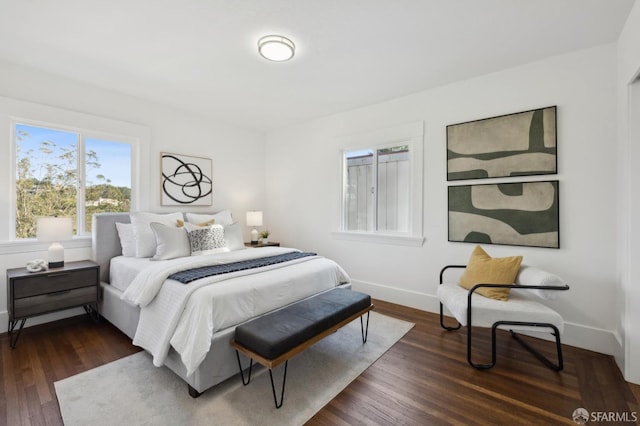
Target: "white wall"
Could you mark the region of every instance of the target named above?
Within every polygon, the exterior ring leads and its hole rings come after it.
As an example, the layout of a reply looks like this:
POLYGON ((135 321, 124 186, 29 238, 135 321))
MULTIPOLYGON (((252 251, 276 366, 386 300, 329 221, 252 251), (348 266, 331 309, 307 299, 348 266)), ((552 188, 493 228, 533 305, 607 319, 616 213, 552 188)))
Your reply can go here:
POLYGON ((640 216, 640 170, 638 166, 640 162, 640 80, 635 80, 640 74, 640 4, 636 1, 618 41, 617 72, 619 164, 621 165, 618 177, 619 181, 618 247, 621 254, 619 262, 620 288, 620 297, 618 303, 620 313, 617 326, 624 339, 624 352, 616 358, 624 374, 626 380, 640 384, 640 303, 640 289, 638 278, 640 274, 640 228, 637 221, 640 216))
MULTIPOLYGON (((150 140, 141 155, 142 170, 140 210, 175 211, 179 209, 160 206, 160 162, 159 153, 163 151, 210 157, 213 163, 213 207, 182 210, 207 211, 230 208, 238 221, 244 225, 245 210, 263 208, 265 187, 264 180, 264 138, 262 134, 217 122, 157 104, 47 74, 0 62, 0 96, 28 102, 141 125, 149 128, 150 140)), ((25 249, 23 244, 0 242, 0 330, 6 330, 7 319, 6 304, 6 269, 24 266, 27 260, 47 255, 45 245, 31 244, 25 249)), ((66 260, 78 260, 90 257, 89 241, 74 241, 74 248, 66 251, 66 260)), ((0 177, 0 207, 4 208, 0 215, 3 220, 8 216, 9 190, 8 174, 2 173, 0 177)), ((2 169, 7 171, 11 160, 7 153, 10 142, 8 133, 1 133, 0 146, 2 169)), ((75 310, 55 315, 36 318, 27 321, 27 326, 83 311, 75 310)))
POLYGON ((540 178, 560 180, 560 250, 492 245, 485 247, 492 256, 523 254, 525 262, 546 268, 564 277, 572 288, 552 304, 568 321, 563 342, 607 353, 615 353, 621 345, 614 333, 618 317, 612 308, 616 302, 616 148, 616 98, 615 81, 616 45, 607 45, 552 58, 325 118, 267 135, 267 212, 278 220, 271 226, 275 238, 291 245, 316 251, 338 261, 352 277, 356 289, 364 289, 375 297, 434 312, 438 309, 436 290, 440 268, 446 264, 466 262, 473 247, 470 243, 447 243, 446 125, 552 105, 558 105, 558 174, 540 178), (340 192, 339 137, 419 120, 425 121, 424 156, 424 246, 419 248, 337 240, 330 233, 338 229, 340 192))

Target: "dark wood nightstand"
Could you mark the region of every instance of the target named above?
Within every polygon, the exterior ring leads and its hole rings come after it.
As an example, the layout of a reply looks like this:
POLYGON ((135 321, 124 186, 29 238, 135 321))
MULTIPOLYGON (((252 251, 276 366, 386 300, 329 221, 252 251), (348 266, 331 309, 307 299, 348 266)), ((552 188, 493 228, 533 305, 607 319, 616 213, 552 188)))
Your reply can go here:
POLYGON ((75 307, 83 306, 86 312, 95 320, 99 319, 98 305, 100 274, 99 265, 91 261, 79 261, 77 262, 66 262, 63 267, 32 273, 23 268, 7 269, 7 301, 9 318, 8 331, 10 338, 10 347, 14 348, 27 318, 75 307), (15 330, 17 322, 21 322, 19 328, 15 330))
POLYGON ((244 245, 248 248, 270 247, 276 246, 279 247, 280 245, 280 243, 276 242, 269 242, 265 244, 263 244, 260 242, 257 244, 253 244, 250 242, 245 242, 244 245))

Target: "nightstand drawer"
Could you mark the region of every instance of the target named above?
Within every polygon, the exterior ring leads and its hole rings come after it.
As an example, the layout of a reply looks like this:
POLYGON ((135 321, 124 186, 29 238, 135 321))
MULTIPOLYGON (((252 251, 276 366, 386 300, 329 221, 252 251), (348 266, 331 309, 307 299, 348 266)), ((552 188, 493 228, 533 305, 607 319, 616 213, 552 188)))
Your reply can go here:
POLYGON ((73 289, 69 290, 18 299, 14 300, 14 308, 13 317, 18 318, 30 316, 83 305, 97 302, 97 293, 96 286, 73 289))
POLYGON ((49 274, 30 277, 24 277, 15 280, 13 290, 15 299, 26 298, 33 296, 40 295, 85 287, 91 287, 95 293, 98 277, 96 269, 92 269, 52 272, 49 274))

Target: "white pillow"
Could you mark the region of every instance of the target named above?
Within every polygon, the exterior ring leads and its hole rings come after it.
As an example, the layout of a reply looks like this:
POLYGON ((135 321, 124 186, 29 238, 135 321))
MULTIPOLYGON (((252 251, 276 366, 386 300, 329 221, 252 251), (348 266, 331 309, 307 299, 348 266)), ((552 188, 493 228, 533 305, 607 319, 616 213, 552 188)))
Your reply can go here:
POLYGON ((155 255, 156 251, 156 240, 150 226, 151 222, 161 223, 170 226, 176 226, 177 220, 183 218, 182 213, 158 214, 143 212, 135 212, 130 214, 131 221, 133 228, 136 241, 136 257, 151 257, 155 255))
POLYGON ((126 257, 136 257, 136 250, 135 237, 133 229, 133 225, 129 223, 123 223, 117 222, 116 226, 119 237, 122 250, 122 255, 126 257))
POLYGON ((185 228, 165 225, 157 222, 151 222, 150 226, 155 236, 156 242, 156 250, 155 254, 152 258, 152 260, 165 260, 190 256, 191 252, 189 241, 185 228))
POLYGON ((245 248, 242 234, 242 230, 238 222, 230 225, 224 226, 224 236, 227 246, 231 251, 245 248))
POLYGON ((214 214, 206 214, 186 213, 186 218, 188 222, 196 224, 208 222, 213 219, 215 224, 224 226, 233 224, 233 220, 232 215, 230 210, 224 210, 214 214))
MULTIPOLYGON (((561 277, 536 267, 526 265, 522 265, 514 283, 521 285, 552 286, 562 287, 566 286, 566 282, 561 277)), ((537 289, 525 290, 543 299, 551 300, 556 298, 562 291, 537 289)))
POLYGON ((190 246, 190 251, 192 256, 218 253, 230 251, 226 244, 224 236, 224 226, 215 224, 203 227, 197 226, 187 222, 184 227, 186 228, 190 246))

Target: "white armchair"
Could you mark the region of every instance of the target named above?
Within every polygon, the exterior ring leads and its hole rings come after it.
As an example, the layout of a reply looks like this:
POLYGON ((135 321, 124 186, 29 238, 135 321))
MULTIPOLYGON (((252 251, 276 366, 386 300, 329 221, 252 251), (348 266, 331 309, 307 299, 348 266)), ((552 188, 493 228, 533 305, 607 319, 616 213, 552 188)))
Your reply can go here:
POLYGON ((563 370, 563 362, 560 335, 563 331, 564 325, 563 318, 555 311, 541 302, 540 299, 552 299, 561 291, 569 290, 569 286, 558 276, 535 267, 522 265, 513 285, 508 285, 511 289, 508 300, 504 301, 488 298, 476 293, 479 288, 506 287, 501 284, 478 284, 468 290, 458 285, 458 279, 466 267, 465 265, 447 265, 441 271, 437 294, 440 301, 440 323, 443 328, 449 331, 457 330, 463 326, 467 326, 467 362, 476 369, 490 369, 496 364, 496 328, 509 329, 513 337, 547 366, 556 371, 563 370), (547 331, 554 335, 557 349, 557 364, 551 361, 519 337, 514 330, 547 331), (491 362, 487 364, 479 364, 472 361, 472 327, 492 328, 492 355, 491 362), (447 309, 457 321, 457 326, 445 326, 443 308, 447 309), (532 298, 525 293, 537 296, 532 298))

